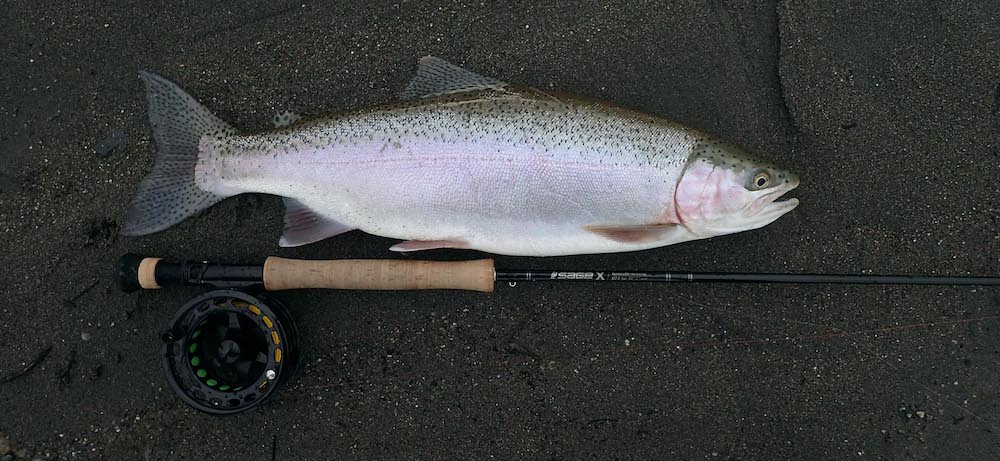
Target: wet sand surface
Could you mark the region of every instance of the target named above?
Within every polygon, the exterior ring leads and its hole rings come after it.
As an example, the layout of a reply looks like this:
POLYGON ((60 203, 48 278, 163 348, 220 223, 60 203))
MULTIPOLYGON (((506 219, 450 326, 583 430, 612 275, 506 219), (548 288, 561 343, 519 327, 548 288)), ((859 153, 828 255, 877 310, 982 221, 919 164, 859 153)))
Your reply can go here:
MULTIPOLYGON (((413 74, 418 57, 431 54, 506 81, 600 98, 683 122, 737 143, 800 175, 799 208, 762 230, 635 253, 543 259, 496 257, 499 267, 728 271, 998 275, 1000 264, 1000 11, 990 2, 707 1, 582 3, 376 2, 77 2, 12 0, 0 13, 0 235, 3 349, 0 359, 0 450, 45 459, 988 459, 1000 458, 1000 338, 1000 290, 983 288, 756 285, 603 285, 521 284, 492 293, 304 291, 277 295, 295 313, 303 338, 303 369, 276 398, 253 412, 222 419, 193 412, 171 393, 161 370, 159 336, 178 308, 201 288, 122 294, 112 284, 114 261, 123 253, 255 263, 270 255, 304 258, 389 258, 392 240, 355 232, 293 250, 277 248, 283 210, 278 197, 241 195, 162 233, 140 238, 120 237, 126 205, 154 157, 139 69, 174 80, 223 118, 243 130, 265 129, 276 112, 334 112, 393 100, 413 74)), ((434 250, 410 258, 471 259, 483 253, 434 250)))

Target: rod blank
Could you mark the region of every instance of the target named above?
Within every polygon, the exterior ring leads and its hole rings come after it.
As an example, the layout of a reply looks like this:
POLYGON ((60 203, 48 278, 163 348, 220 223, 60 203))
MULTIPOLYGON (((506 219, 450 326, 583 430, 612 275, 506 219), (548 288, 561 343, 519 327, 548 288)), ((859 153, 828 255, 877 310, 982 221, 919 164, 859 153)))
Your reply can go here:
POLYGON ((233 265, 208 262, 174 262, 128 254, 119 259, 117 283, 125 292, 176 285, 206 285, 221 288, 258 287, 270 290, 317 288, 382 290, 446 289, 492 291, 495 281, 506 282, 673 282, 778 283, 810 284, 959 285, 1000 286, 1000 277, 907 276, 901 275, 737 273, 695 272, 663 272, 495 270, 492 259, 469 261, 367 260, 308 261, 270 257, 264 265, 233 265))
POLYGON ((784 283, 807 284, 868 284, 891 285, 961 285, 1000 286, 1000 277, 911 276, 897 275, 816 274, 743 273, 687 272, 632 272, 610 271, 513 271, 497 270, 496 281, 565 281, 620 282, 630 281, 641 282, 716 282, 739 283, 784 283))

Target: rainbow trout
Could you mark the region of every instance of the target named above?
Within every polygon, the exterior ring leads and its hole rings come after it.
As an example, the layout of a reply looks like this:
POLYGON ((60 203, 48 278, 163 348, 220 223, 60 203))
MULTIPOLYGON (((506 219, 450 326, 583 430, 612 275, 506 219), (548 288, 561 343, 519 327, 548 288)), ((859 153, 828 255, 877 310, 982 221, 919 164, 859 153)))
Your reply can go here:
POLYGON ((595 100, 516 86, 474 73, 432 56, 420 59, 416 76, 403 92, 401 103, 300 120, 280 129, 242 135, 170 81, 142 71, 157 150, 155 165, 139 186, 127 212, 123 235, 143 235, 163 230, 232 195, 260 192, 282 196, 286 207, 285 224, 280 246, 304 245, 356 229, 375 235, 406 240, 389 248, 395 252, 443 248, 463 248, 508 255, 548 256, 641 250, 759 228, 797 207, 797 199, 776 200, 799 184, 797 176, 751 157, 743 149, 674 122, 595 100))

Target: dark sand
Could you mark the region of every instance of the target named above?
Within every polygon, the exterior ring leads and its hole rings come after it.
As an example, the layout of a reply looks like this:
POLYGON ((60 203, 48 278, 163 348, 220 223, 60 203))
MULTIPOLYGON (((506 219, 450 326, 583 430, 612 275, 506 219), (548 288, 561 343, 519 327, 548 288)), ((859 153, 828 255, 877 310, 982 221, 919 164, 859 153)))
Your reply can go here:
MULTIPOLYGON (((532 1, 512 8, 469 2, 384 4, 259 1, 187 2, 10 0, 0 10, 0 254, 3 333, 0 378, 15 372, 49 346, 51 352, 32 371, 0 386, 0 432, 12 446, 41 458, 174 459, 369 459, 995 459, 1000 456, 1000 319, 1000 290, 982 288, 789 286, 520 285, 493 293, 356 293, 311 291, 279 294, 296 312, 305 341, 304 369, 276 399, 253 413, 222 419, 197 414, 172 395, 160 370, 158 337, 176 309, 199 288, 124 295, 112 289, 112 264, 123 252, 253 263, 273 254, 303 258, 388 257, 392 241, 356 232, 295 250, 278 249, 282 210, 279 198, 263 196, 236 197, 168 231, 142 238, 119 237, 126 205, 152 162, 153 150, 138 69, 170 77, 240 129, 266 128, 273 114, 288 109, 302 113, 338 110, 391 101, 413 74, 417 58, 428 53, 512 82, 594 96, 678 120, 732 140, 801 175, 798 210, 759 231, 630 254, 542 259, 499 257, 502 267, 593 266, 648 269, 996 275, 1000 267, 1000 10, 994 2, 734 2, 730 1, 624 2, 602 6, 532 1), (102 159, 94 148, 118 129, 129 141, 102 159), (74 305, 65 302, 96 282, 74 305)), ((418 255, 429 258, 473 258, 483 254, 439 251, 418 255)))

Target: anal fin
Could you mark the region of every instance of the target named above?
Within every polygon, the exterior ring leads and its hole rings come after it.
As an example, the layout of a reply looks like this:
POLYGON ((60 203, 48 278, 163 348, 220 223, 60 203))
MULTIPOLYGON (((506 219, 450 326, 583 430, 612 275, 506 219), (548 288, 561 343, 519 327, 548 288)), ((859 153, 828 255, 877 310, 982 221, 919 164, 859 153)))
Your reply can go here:
POLYGON ((286 197, 282 198, 286 207, 284 232, 279 241, 279 247, 294 247, 316 242, 355 229, 350 226, 329 218, 319 215, 297 200, 286 197))
POLYGON ((644 243, 658 240, 664 236, 664 234, 677 227, 677 223, 665 223, 663 224, 656 224, 625 226, 586 226, 585 229, 595 234, 623 243, 644 243))
POLYGON ((442 240, 426 241, 410 240, 391 246, 389 251, 400 252, 408 252, 424 250, 452 248, 457 249, 463 249, 468 248, 468 243, 460 240, 442 240))

